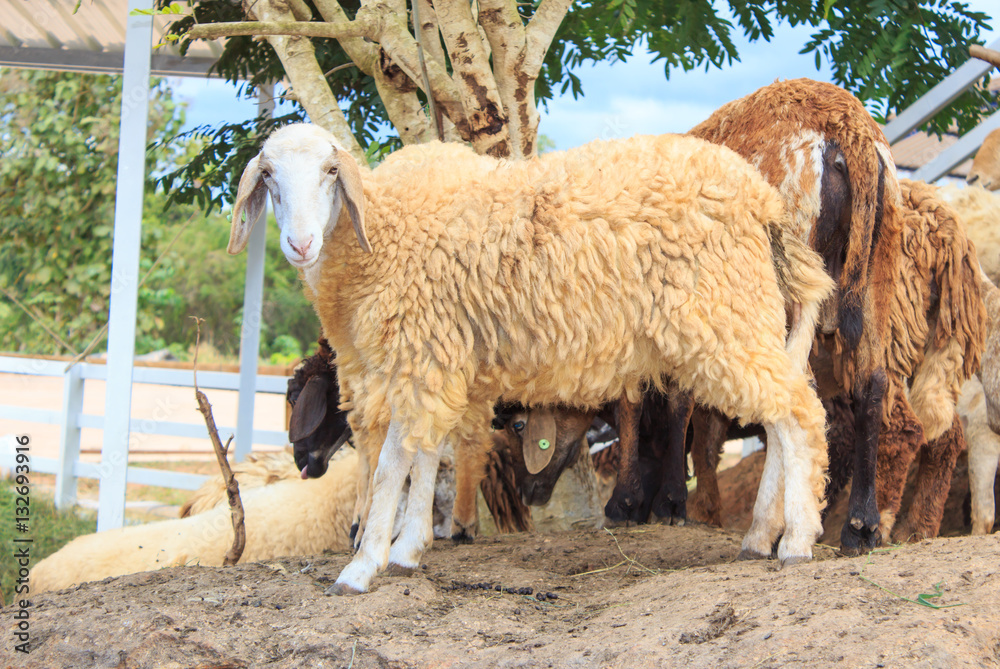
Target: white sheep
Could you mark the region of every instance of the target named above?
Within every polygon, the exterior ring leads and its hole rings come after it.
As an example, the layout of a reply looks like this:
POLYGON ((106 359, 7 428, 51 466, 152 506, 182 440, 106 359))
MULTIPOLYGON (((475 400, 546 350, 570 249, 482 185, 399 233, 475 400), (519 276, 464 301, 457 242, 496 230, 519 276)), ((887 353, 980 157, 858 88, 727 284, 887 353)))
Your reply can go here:
POLYGON ((1000 458, 1000 436, 991 430, 987 418, 987 408, 982 383, 974 376, 963 385, 957 406, 957 410, 962 418, 963 428, 968 448, 969 487, 971 495, 971 505, 972 535, 989 534, 992 530, 995 518, 994 483, 1000 458))
MULTIPOLYGON (((306 275, 325 334, 337 354, 342 386, 370 435, 385 435, 375 472, 372 508, 360 551, 340 575, 333 592, 363 592, 386 562, 412 570, 430 540, 433 481, 443 443, 484 457, 489 449, 489 416, 497 396, 531 404, 568 404, 591 409, 625 394, 636 402, 644 385, 670 377, 701 402, 747 422, 762 422, 783 454, 784 484, 762 492, 744 548, 748 554, 767 555, 780 534, 778 554, 784 565, 809 558, 818 533, 826 454, 823 409, 803 369, 821 303, 832 287, 818 256, 782 233, 788 221, 779 196, 752 167, 730 150, 689 137, 665 136, 595 143, 542 160, 505 164, 481 157, 463 163, 431 161, 412 171, 361 173, 328 132, 312 125, 292 125, 275 132, 242 175, 228 250, 236 253, 245 246, 255 215, 242 219, 240 203, 265 186, 283 206, 275 208, 282 234, 306 275), (772 238, 798 259, 785 267, 803 312, 785 350, 786 312, 772 253, 772 238), (412 479, 402 531, 389 550, 392 516, 407 473, 412 479)), ((401 152, 436 151, 417 146, 401 152)))
POLYGON ((949 184, 938 187, 939 195, 958 213, 965 227, 967 235, 976 247, 977 255, 982 269, 993 282, 1000 281, 1000 193, 995 193, 977 186, 961 187, 949 184))
MULTIPOLYGON (((224 501, 208 510, 188 517, 128 527, 77 537, 55 553, 40 561, 31 571, 31 590, 36 593, 115 576, 181 565, 220 566, 233 541, 231 512, 224 501)), ((262 561, 282 556, 319 554, 325 549, 344 550, 350 547, 349 528, 355 493, 359 457, 352 452, 332 462, 325 477, 301 481, 291 465, 291 478, 241 492, 245 514, 246 544, 240 562, 262 561)), ((205 486, 206 491, 219 491, 222 479, 216 477, 205 486)))
POLYGON ((994 191, 1000 189, 1000 129, 996 129, 988 134, 977 152, 967 178, 967 182, 971 185, 994 191))

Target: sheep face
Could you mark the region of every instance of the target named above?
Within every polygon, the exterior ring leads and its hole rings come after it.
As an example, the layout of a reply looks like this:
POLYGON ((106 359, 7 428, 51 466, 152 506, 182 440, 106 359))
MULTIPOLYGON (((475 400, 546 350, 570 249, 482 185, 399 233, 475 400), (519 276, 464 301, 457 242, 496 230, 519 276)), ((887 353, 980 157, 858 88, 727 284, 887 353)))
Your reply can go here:
POLYGON ((286 257, 293 266, 304 269, 317 263, 325 240, 329 238, 342 215, 350 218, 360 245, 366 251, 371 251, 364 225, 364 194, 359 168, 350 153, 339 144, 332 134, 312 124, 294 124, 277 130, 268 138, 259 154, 248 163, 242 175, 233 209, 231 232, 228 248, 229 254, 237 254, 246 246, 252 227, 264 209, 265 197, 269 192, 280 233, 280 246, 286 257))
MULTIPOLYGON (((847 162, 837 142, 830 139, 822 148, 822 169, 820 181, 820 211, 811 232, 811 246, 822 255, 828 274, 839 283, 846 259, 847 247, 851 226, 852 197, 847 162)), ((822 330, 827 333, 835 332, 837 326, 839 294, 838 290, 825 302, 821 316, 822 330)))
POLYGON ((581 441, 593 419, 592 413, 566 408, 536 408, 529 412, 519 405, 507 407, 510 413, 498 413, 493 426, 504 430, 506 444, 510 450, 513 469, 522 500, 528 505, 539 506, 545 505, 550 499, 555 485, 562 473, 577 457, 581 441), (538 442, 543 439, 549 442, 545 448, 540 448, 538 442))

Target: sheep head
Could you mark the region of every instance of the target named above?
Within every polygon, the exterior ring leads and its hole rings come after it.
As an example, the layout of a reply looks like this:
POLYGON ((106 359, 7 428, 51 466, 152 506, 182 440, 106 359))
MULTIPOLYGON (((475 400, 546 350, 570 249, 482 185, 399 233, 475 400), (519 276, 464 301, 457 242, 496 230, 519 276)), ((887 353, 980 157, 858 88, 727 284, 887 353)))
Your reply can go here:
POLYGON ((977 152, 967 178, 967 184, 980 186, 988 190, 1000 190, 1000 128, 988 134, 980 148, 977 152))
POLYGON ((529 410, 519 404, 498 405, 493 428, 505 431, 504 443, 509 447, 516 481, 523 501, 529 505, 540 506, 548 503, 556 483, 562 473, 578 456, 581 441, 593 420, 594 413, 563 407, 540 407, 529 410))
POLYGON ((360 247, 367 252, 371 251, 364 224, 364 192, 359 167, 354 159, 331 133, 313 124, 292 124, 272 133, 257 156, 248 163, 242 175, 233 209, 231 231, 227 252, 235 255, 245 248, 254 224, 264 208, 265 197, 269 192, 280 233, 280 246, 292 266, 305 269, 316 263, 325 239, 329 238, 342 215, 350 216, 360 247))

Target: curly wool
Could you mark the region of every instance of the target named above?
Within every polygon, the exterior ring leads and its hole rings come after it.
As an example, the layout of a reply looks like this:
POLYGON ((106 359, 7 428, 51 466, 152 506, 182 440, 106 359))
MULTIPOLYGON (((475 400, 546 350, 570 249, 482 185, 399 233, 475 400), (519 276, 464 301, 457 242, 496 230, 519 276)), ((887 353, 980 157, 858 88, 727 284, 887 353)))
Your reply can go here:
MULTIPOLYGON (((668 376, 694 392, 696 399, 748 422, 773 422, 802 404, 784 356, 785 313, 772 266, 766 223, 783 218, 782 204, 767 184, 735 154, 692 138, 664 136, 594 144, 541 161, 491 167, 487 158, 475 166, 431 163, 407 180, 384 179, 377 169, 364 186, 369 216, 380 223, 368 233, 375 253, 362 254, 346 226, 337 226, 330 244, 339 250, 322 264, 316 306, 326 335, 338 354, 342 379, 357 410, 360 394, 389 405, 410 427, 406 445, 432 449, 456 426, 468 437, 482 432, 496 396, 539 404, 567 403, 593 408, 624 393, 637 400, 644 384, 668 376), (460 420, 473 407, 484 418, 479 425, 460 420), (595 163, 612 167, 594 171, 595 163)), ((373 409, 384 418, 384 405, 373 409)))
POLYGON ((928 441, 934 440, 952 425, 955 407, 962 385, 979 368, 988 322, 980 286, 977 254, 954 210, 940 197, 938 188, 925 183, 901 179, 900 185, 904 200, 902 244, 889 322, 891 335, 886 364, 889 385, 886 396, 902 391, 909 381, 909 401, 922 424, 928 441))
MULTIPOLYGON (((866 376, 883 359, 885 324, 900 228, 898 209, 900 199, 891 152, 881 130, 857 98, 835 85, 803 78, 773 84, 721 107, 688 133, 731 148, 752 163, 781 194, 792 216, 792 230, 812 246, 815 236, 814 224, 820 215, 820 185, 823 144, 835 140, 846 160, 851 186, 851 225, 844 268, 840 278, 840 333, 848 350, 856 350, 858 372, 866 376), (879 156, 884 166, 884 197, 879 201, 879 156), (881 226, 875 226, 878 209, 882 210, 881 226)), ((848 390, 854 379, 844 378, 848 390)))
POLYGON ((969 237, 975 245, 978 258, 984 272, 995 283, 1000 280, 1000 193, 995 193, 977 186, 961 187, 953 185, 939 186, 940 197, 946 201, 959 215, 969 237))

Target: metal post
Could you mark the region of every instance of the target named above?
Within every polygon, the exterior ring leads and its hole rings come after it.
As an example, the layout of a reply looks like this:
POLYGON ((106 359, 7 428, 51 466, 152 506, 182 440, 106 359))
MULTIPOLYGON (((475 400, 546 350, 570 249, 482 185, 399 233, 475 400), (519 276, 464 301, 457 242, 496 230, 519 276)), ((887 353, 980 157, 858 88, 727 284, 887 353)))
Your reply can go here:
MULTIPOLYGON (((989 63, 973 58, 969 60, 903 111, 884 127, 884 133, 889 143, 894 144, 931 118, 992 69, 989 63)), ((1000 40, 996 40, 988 47, 992 49, 1000 49, 1000 40)))
POLYGON ((66 372, 64 378, 64 394, 62 408, 59 455, 55 486, 55 506, 59 509, 70 508, 76 503, 77 481, 74 471, 75 464, 79 457, 81 431, 79 425, 79 417, 82 412, 84 385, 80 365, 73 365, 66 372))
POLYGON ((932 183, 945 175, 957 166, 974 155, 983 143, 987 135, 994 130, 1000 128, 1000 111, 997 111, 983 121, 975 128, 962 137, 953 145, 944 151, 927 164, 916 170, 912 177, 915 180, 921 180, 932 183))
MULTIPOLYGON (((259 218, 253 226, 247 247, 247 260, 240 353, 240 378, 234 458, 240 462, 251 452, 253 443, 253 427, 262 309, 267 210, 266 201, 259 218)), ((258 87, 258 117, 269 117, 274 110, 273 83, 258 87)))
POLYGON ((134 10, 152 8, 152 0, 129 0, 125 46, 112 265, 105 414, 100 473, 98 532, 123 526, 130 431, 129 430, 141 236, 141 222, 144 186, 144 169, 152 37, 152 16, 131 15, 134 10))

